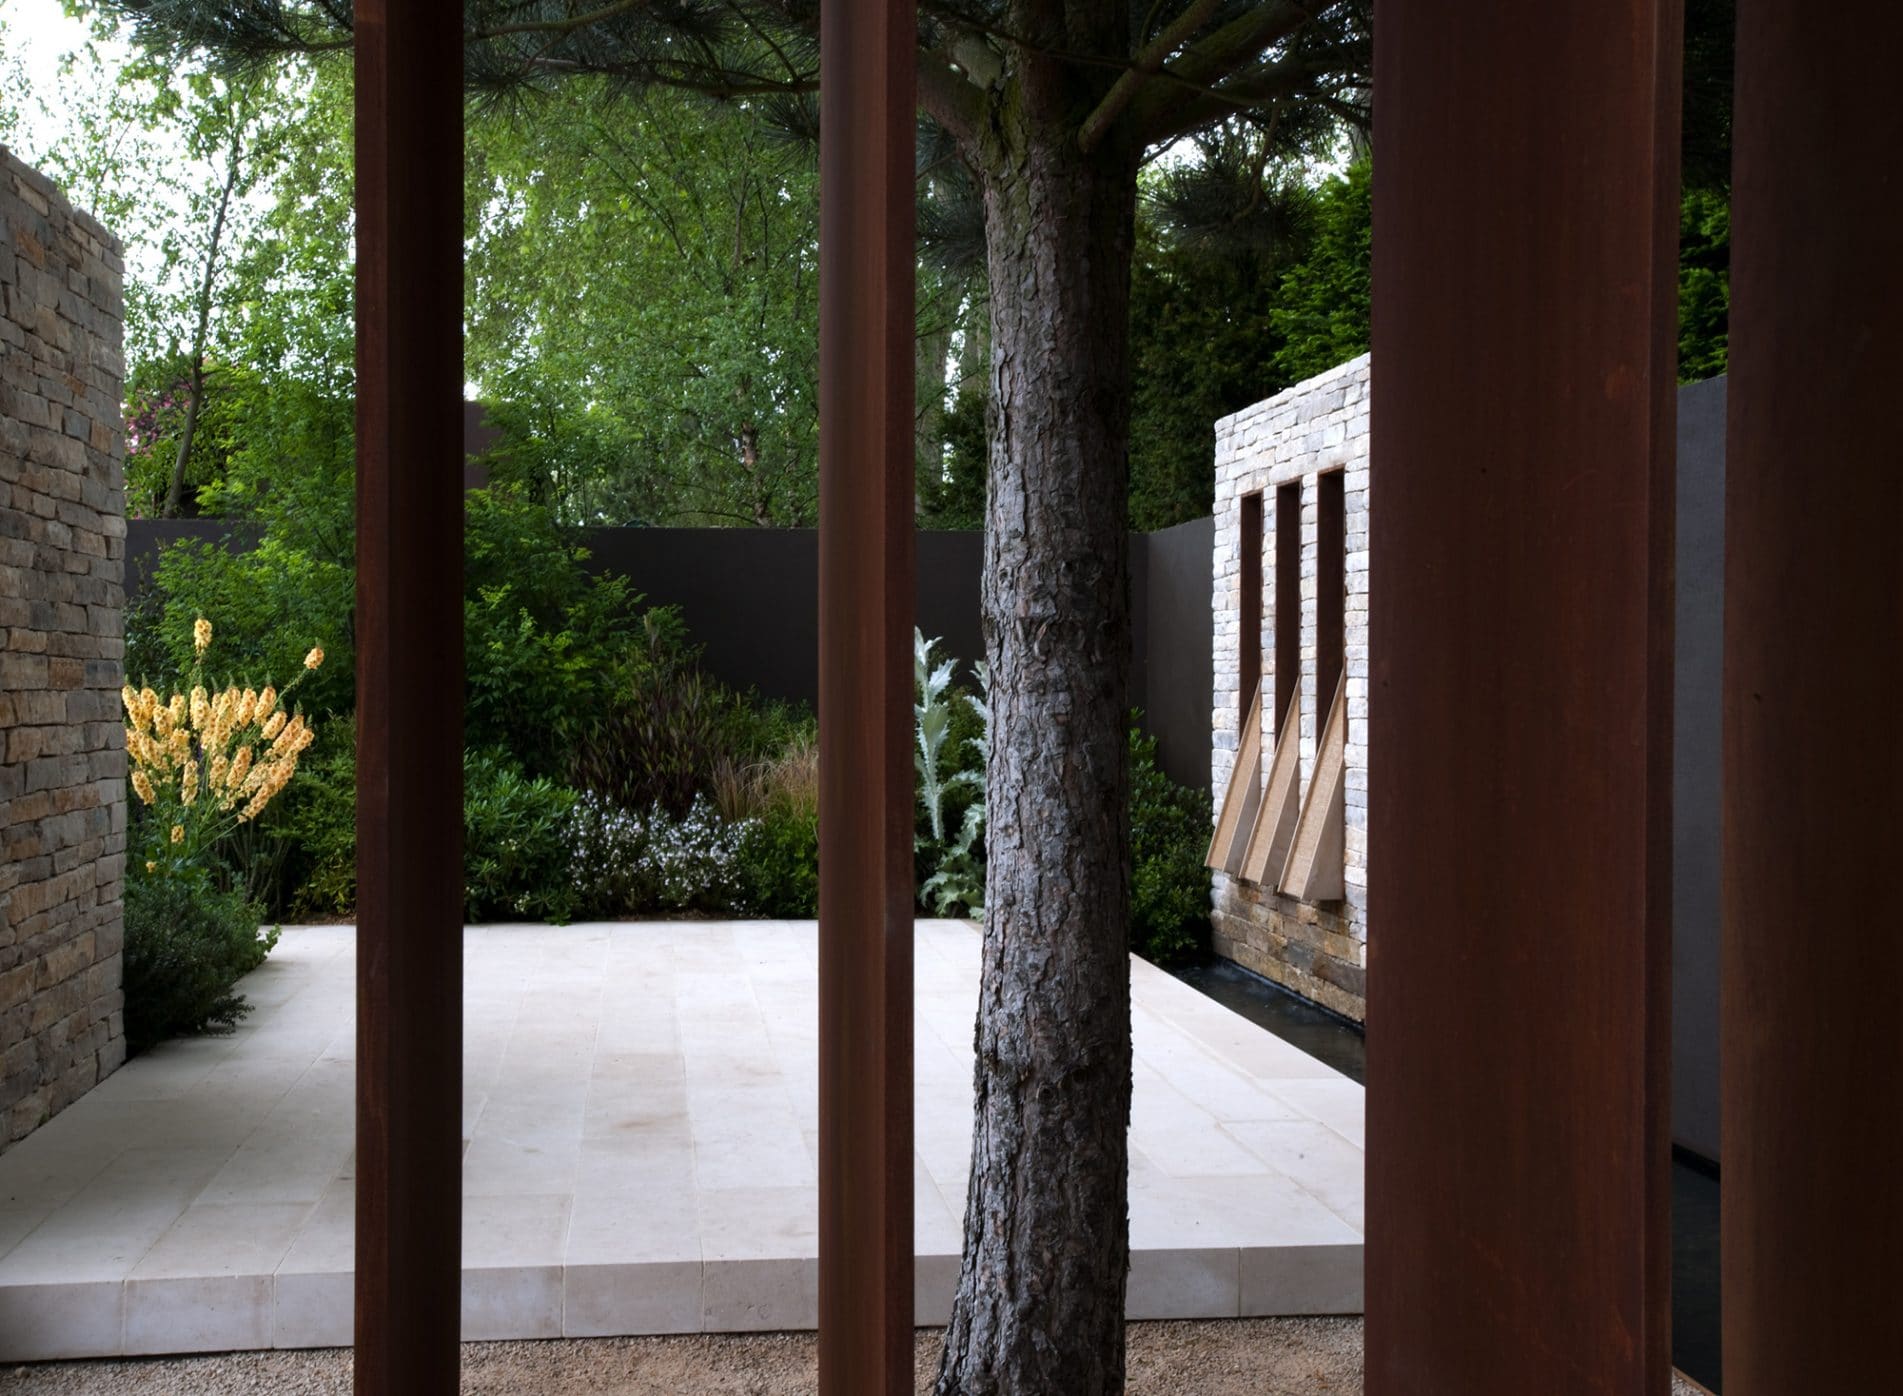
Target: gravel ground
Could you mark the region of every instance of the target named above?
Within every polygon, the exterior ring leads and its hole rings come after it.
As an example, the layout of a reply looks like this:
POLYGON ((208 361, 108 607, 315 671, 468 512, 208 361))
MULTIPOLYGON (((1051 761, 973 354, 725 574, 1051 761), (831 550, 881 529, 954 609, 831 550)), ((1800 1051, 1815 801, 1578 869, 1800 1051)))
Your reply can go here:
MULTIPOLYGON (((804 1396, 815 1388, 815 1342, 812 1334, 770 1334, 469 1344, 464 1347, 462 1391, 483 1396, 531 1396, 535 1393, 592 1396, 804 1396)), ((1361 1389, 1361 1325, 1358 1319, 1279 1319, 1133 1324, 1129 1331, 1128 1396, 1351 1396, 1361 1389)), ((16 1367, 0 1372, 0 1391, 46 1396, 349 1396, 351 1355, 345 1350, 236 1354, 196 1358, 58 1363, 16 1367)), ((928 1392, 941 1337, 934 1329, 920 1332, 917 1345, 918 1392, 928 1392)), ((1693 1396, 1698 1389, 1680 1382, 1677 1396, 1693 1396)))

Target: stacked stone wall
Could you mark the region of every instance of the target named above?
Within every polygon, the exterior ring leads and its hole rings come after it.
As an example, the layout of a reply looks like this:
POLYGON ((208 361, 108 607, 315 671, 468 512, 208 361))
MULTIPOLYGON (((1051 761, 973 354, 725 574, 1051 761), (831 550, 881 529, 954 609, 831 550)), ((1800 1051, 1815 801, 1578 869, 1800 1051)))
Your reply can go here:
MULTIPOLYGON (((1276 607, 1297 605, 1301 619, 1300 731, 1301 789, 1306 792, 1331 694, 1318 694, 1316 644, 1319 589, 1319 476, 1341 470, 1344 493, 1344 627, 1347 712, 1344 898, 1309 904, 1217 871, 1212 888, 1212 932, 1215 951, 1340 1014, 1364 1019, 1367 954, 1368 631, 1369 421, 1370 359, 1364 355, 1216 423, 1213 589, 1214 626, 1211 789, 1219 809, 1239 745, 1240 686, 1242 499, 1253 492, 1262 495, 1262 681, 1265 694, 1275 693, 1276 607), (1277 597, 1277 487, 1297 482, 1302 485, 1300 596, 1277 597)), ((1265 701, 1263 751, 1268 752, 1274 719, 1265 701)))
POLYGON ((123 608, 122 261, 118 244, 97 222, 70 207, 51 184, 0 147, 0 640, 0 1026, 0 1149, 31 1131, 110 1073, 124 1058, 121 979, 122 891, 126 840, 125 761, 119 699, 123 664, 123 608))

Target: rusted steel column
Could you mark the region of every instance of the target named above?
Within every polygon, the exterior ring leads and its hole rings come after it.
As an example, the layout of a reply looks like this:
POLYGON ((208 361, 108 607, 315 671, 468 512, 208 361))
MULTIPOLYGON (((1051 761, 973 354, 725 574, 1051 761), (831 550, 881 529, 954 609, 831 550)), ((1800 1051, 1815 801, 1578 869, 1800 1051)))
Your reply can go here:
POLYGON ((1380 503, 1372 518, 1371 869, 1367 1153, 1366 1388, 1371 1396, 1472 1396, 1539 1391, 1595 1396, 1664 1393, 1668 1377, 1670 844, 1677 164, 1681 15, 1678 0, 1415 0, 1380 8, 1376 27, 1373 448, 1380 503))
POLYGON ((913 1379, 913 813, 911 632, 913 624, 915 12, 909 0, 822 0, 821 33, 819 712, 821 761, 820 914, 819 1388, 823 1396, 910 1393, 913 1379))
POLYGON ((1903 63, 1903 10, 1872 0, 1832 8, 1827 21, 1797 0, 1739 0, 1732 221, 1732 304, 1726 505, 1722 999, 1723 1357, 1726 1396, 1896 1389, 1894 1335, 1903 1329, 1903 1291, 1894 1274, 1902 1247, 1903 1037, 1892 1008, 1903 977, 1895 869, 1903 833, 1903 549, 1903 453, 1897 445, 1898 332, 1903 322, 1903 179, 1897 175, 1898 114, 1884 82, 1842 82, 1843 43, 1872 74, 1903 63))
POLYGON ((446 0, 358 0, 356 12, 358 1028, 355 1326, 355 1390, 362 1396, 435 1396, 458 1390, 460 1293, 462 496, 461 467, 462 8, 446 0))

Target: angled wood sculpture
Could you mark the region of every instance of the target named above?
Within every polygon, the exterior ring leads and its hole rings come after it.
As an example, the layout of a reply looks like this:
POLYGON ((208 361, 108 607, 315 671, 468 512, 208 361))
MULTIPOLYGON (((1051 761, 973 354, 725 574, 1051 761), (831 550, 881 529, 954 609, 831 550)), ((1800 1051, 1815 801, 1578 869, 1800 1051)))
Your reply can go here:
POLYGON ((1243 881, 1261 883, 1280 871, 1286 860, 1296 830, 1300 806, 1300 692, 1298 687, 1291 697, 1269 763, 1266 784, 1244 854, 1239 875, 1243 881))
POLYGON ((1206 858, 1206 866, 1233 874, 1239 869, 1248 832, 1253 824, 1260 795, 1262 688, 1258 683, 1238 744, 1235 763, 1232 769, 1214 834, 1206 858))
POLYGON ((1339 681, 1318 746, 1314 769, 1278 883, 1278 891, 1306 902, 1338 901, 1344 896, 1346 675, 1339 681))

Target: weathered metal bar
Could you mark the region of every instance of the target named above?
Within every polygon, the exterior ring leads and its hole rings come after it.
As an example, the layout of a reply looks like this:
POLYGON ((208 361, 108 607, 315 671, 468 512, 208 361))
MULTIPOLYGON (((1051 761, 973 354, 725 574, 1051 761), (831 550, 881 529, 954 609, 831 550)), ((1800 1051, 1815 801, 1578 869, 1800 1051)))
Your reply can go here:
POLYGON ((1372 448, 1383 499, 1371 522, 1371 901, 1379 945, 1368 974, 1366 1388, 1371 1396, 1481 1396, 1537 1389, 1583 1396, 1663 1394, 1668 1378, 1669 996, 1674 344, 1681 13, 1677 0, 1414 0, 1381 8, 1377 19, 1372 448))
POLYGON ((448 0, 358 0, 356 10, 358 955, 355 1390, 362 1396, 445 1396, 458 1390, 460 1293, 462 492, 461 467, 462 8, 448 0))
POLYGON ((913 1389, 913 816, 911 631, 913 623, 915 11, 909 0, 823 0, 821 11, 820 444, 820 994, 819 1388, 823 1396, 892 1396, 913 1389))
POLYGON ((1738 0, 1725 544, 1721 1065, 1723 1374, 1726 1396, 1895 1389, 1894 1333, 1903 1330, 1903 1291, 1893 1274, 1902 1243, 1903 1037, 1890 1006, 1903 978, 1894 871, 1903 829, 1903 744, 1897 701, 1903 690, 1903 454, 1897 446, 1897 327, 1903 323, 1903 264, 1897 256, 1903 185, 1896 173, 1899 116, 1884 83, 1842 81, 1843 44, 1876 74, 1903 62, 1903 10, 1871 0, 1831 8, 1828 20, 1797 0, 1738 0))

